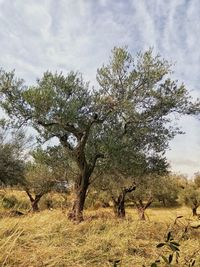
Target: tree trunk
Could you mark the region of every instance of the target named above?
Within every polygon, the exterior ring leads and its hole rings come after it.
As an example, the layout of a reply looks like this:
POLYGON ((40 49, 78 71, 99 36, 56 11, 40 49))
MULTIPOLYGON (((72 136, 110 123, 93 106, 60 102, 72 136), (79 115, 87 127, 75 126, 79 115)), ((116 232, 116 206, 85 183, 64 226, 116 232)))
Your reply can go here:
POLYGON ((116 216, 116 217, 121 218, 125 218, 125 200, 126 194, 131 192, 135 190, 136 188, 135 184, 134 184, 129 187, 125 188, 123 188, 121 194, 115 199, 116 198, 112 197, 113 202, 113 206, 114 212, 116 216))
POLYGON ((165 207, 166 207, 166 203, 165 198, 162 199, 163 205, 165 207))
POLYGON ((25 190, 30 200, 32 209, 30 209, 34 212, 38 212, 39 211, 39 207, 38 205, 40 200, 43 195, 42 193, 37 195, 36 194, 34 198, 31 193, 30 193, 28 189, 25 190))
POLYGON ((32 202, 31 203, 33 213, 34 212, 38 212, 39 210, 39 205, 38 207, 39 200, 36 200, 36 199, 32 202))
POLYGON ((69 150, 72 154, 77 164, 79 171, 79 175, 75 183, 75 198, 73 203, 72 208, 68 214, 68 218, 73 220, 79 222, 83 221, 83 212, 86 196, 87 190, 89 186, 89 180, 94 170, 96 163, 97 159, 105 157, 100 153, 95 154, 92 160, 88 162, 86 158, 85 151, 85 147, 87 143, 91 128, 94 123, 98 123, 100 121, 96 118, 93 118, 88 124, 84 130, 80 131, 71 125, 68 124, 69 132, 72 132, 76 137, 78 142, 75 148, 72 147, 68 140, 68 133, 60 137, 61 144, 69 150))
POLYGON ((139 210, 138 208, 138 212, 140 220, 146 220, 145 213, 145 209, 144 208, 140 208, 139 210))
POLYGON ((192 210, 193 216, 197 216, 197 207, 193 207, 192 210))
POLYGON ((83 221, 83 211, 86 198, 86 194, 88 189, 89 183, 89 178, 87 175, 83 174, 84 175, 79 176, 78 183, 76 183, 75 188, 75 196, 72 207, 68 214, 68 218, 77 222, 79 222, 83 221))
POLYGON ((151 205, 153 201, 153 197, 149 197, 148 201, 147 199, 146 205, 143 201, 144 200, 138 199, 139 200, 134 199, 134 203, 137 209, 139 216, 140 220, 146 220, 145 214, 145 210, 151 205))
POLYGON ((125 218, 125 196, 123 193, 116 199, 113 198, 113 207, 115 216, 119 218, 125 218))

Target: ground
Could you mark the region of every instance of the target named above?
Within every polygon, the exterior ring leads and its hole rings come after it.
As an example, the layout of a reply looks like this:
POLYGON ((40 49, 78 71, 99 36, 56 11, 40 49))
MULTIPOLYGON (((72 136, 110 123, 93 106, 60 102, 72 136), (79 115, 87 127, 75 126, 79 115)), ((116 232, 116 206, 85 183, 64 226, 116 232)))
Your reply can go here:
MULTIPOLYGON (((114 260, 120 260, 120 264, 115 266, 134 267, 151 266, 152 262, 159 258, 159 254, 169 255, 169 252, 155 246, 164 240, 165 234, 171 230, 175 240, 180 241, 180 259, 178 264, 172 266, 190 266, 186 262, 193 258, 196 259, 195 266, 200 266, 200 228, 195 229, 189 226, 185 234, 184 231, 189 222, 194 226, 200 224, 198 219, 192 219, 190 208, 178 208, 170 209, 152 208, 147 211, 147 221, 139 221, 136 211, 132 208, 127 209, 127 216, 125 220, 115 219, 110 209, 87 210, 85 213, 85 221, 77 225, 67 220, 66 209, 44 210, 38 213, 15 217, 1 213, 0 224, 0 265, 3 266, 15 267, 19 266, 30 267, 54 266, 59 267, 70 266, 68 267, 89 266, 114 266, 114 260), (183 216, 174 223, 176 216, 183 216)), ((162 264, 158 266, 166 266, 162 264)))

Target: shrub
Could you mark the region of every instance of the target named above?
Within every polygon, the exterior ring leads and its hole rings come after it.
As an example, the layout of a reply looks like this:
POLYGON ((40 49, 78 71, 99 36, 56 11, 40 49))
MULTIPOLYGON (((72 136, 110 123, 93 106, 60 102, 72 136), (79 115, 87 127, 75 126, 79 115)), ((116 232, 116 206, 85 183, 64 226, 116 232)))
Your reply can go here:
POLYGON ((60 208, 65 208, 69 206, 67 200, 66 194, 60 194, 50 193, 42 197, 40 204, 40 206, 41 210, 55 208, 53 209, 60 208))
POLYGON ((16 206, 17 206, 18 202, 17 198, 13 195, 9 195, 11 196, 4 196, 1 201, 1 206, 2 204, 3 208, 8 209, 12 208, 16 206))

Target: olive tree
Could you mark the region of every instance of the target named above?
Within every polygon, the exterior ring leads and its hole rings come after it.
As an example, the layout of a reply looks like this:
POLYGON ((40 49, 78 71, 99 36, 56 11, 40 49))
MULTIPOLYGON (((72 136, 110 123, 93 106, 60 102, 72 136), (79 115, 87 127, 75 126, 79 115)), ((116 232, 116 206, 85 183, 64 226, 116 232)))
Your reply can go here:
POLYGON ((179 181, 177 176, 169 173, 168 175, 164 175, 160 177, 160 179, 155 186, 155 199, 156 199, 163 204, 164 207, 167 207, 176 205, 178 202, 178 196, 181 189, 180 188, 179 181))
POLYGON ((24 158, 25 154, 23 150, 25 148, 24 144, 26 143, 25 133, 22 130, 18 131, 13 131, 6 126, 6 124, 5 120, 1 120, 0 123, 0 181, 4 186, 22 184, 24 183, 24 158))
POLYGON ((196 172, 198 173, 195 173, 194 182, 197 187, 200 188, 200 172, 196 172))
POLYGON ((188 183, 182 191, 180 195, 180 197, 181 201, 192 209, 192 212, 193 216, 197 216, 197 210, 200 205, 200 188, 199 188, 192 182, 188 182, 188 183))
POLYGON ((31 154, 33 156, 35 163, 36 163, 48 166, 48 167, 51 171, 58 186, 60 184, 67 185, 69 190, 70 184, 73 184, 74 180, 74 175, 77 174, 77 169, 73 162, 70 158, 66 150, 60 145, 55 145, 53 146, 49 146, 46 148, 39 147, 32 151, 31 154))
MULTIPOLYGON (((88 188, 97 163, 101 163, 101 159, 109 159, 105 146, 102 146, 104 139, 108 139, 108 135, 117 133, 116 141, 121 136, 131 136, 135 140, 135 145, 139 145, 140 139, 140 132, 147 150, 151 152, 152 146, 151 140, 156 140, 160 150, 168 147, 168 141, 180 130, 173 126, 172 114, 196 114, 199 109, 199 102, 193 102, 185 86, 169 79, 170 71, 170 64, 158 56, 154 57, 151 50, 139 54, 135 60, 126 48, 114 48, 109 63, 98 70, 97 75, 97 80, 99 84, 99 89, 93 90, 89 88, 89 84, 84 82, 81 75, 72 72, 68 74, 45 72, 42 78, 33 86, 26 86, 23 80, 16 78, 14 72, 1 71, 0 76, 1 107, 5 110, 17 128, 27 123, 36 129, 45 141, 56 136, 77 165, 79 172, 75 180, 74 192, 75 196, 73 205, 68 217, 78 221, 83 220, 83 210, 88 188)), ((119 151, 117 156, 122 156, 119 151)))
POLYGON ((55 185, 55 180, 54 176, 52 172, 48 167, 47 165, 37 163, 33 163, 29 162, 26 167, 25 174, 25 182, 24 189, 28 196, 30 200, 33 213, 34 212, 39 211, 39 205, 38 207, 39 202, 43 196, 51 191, 55 185))

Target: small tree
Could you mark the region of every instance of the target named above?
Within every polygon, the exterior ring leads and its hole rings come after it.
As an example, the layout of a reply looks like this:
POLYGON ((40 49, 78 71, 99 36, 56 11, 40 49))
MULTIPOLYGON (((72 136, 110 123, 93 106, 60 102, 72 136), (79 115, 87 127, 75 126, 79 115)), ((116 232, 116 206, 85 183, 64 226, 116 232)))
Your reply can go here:
POLYGON ((180 190, 179 183, 179 182, 176 176, 171 174, 167 175, 165 175, 160 177, 160 179, 155 186, 155 197, 160 203, 161 201, 164 207, 169 206, 175 206, 173 205, 177 204, 178 198, 178 194, 180 190))
POLYGON ((146 209, 150 206, 160 192, 161 189, 163 185, 163 175, 167 175, 168 171, 168 163, 167 163, 165 158, 157 156, 153 156, 149 158, 148 157, 146 164, 146 168, 145 168, 142 176, 138 176, 135 182, 136 182, 136 189, 133 195, 130 196, 130 200, 132 200, 138 212, 139 217, 141 220, 145 220, 145 213, 146 209))
POLYGON ((190 207, 191 207, 193 216, 197 216, 197 210, 200 205, 200 188, 197 187, 194 182, 189 182, 182 191, 180 195, 180 198, 183 203, 190 207))
POLYGON ((135 190, 136 186, 132 177, 126 177, 121 174, 121 175, 118 173, 114 173, 116 174, 111 174, 108 176, 104 174, 101 178, 101 180, 95 187, 99 192, 99 194, 102 200, 102 195, 103 197, 103 201, 108 200, 105 202, 110 202, 108 201, 112 200, 113 206, 113 210, 116 217, 121 218, 125 218, 126 213, 125 210, 125 202, 127 194, 132 192, 135 190), (104 194, 101 193, 103 192, 104 194), (105 196, 106 193, 106 198, 105 196))
POLYGON ((140 177, 139 181, 138 181, 136 189, 133 195, 130 196, 130 200, 132 200, 138 212, 139 217, 141 220, 145 220, 146 219, 145 214, 146 209, 151 205, 155 198, 155 193, 156 183, 159 182, 160 177, 155 175, 154 176, 148 175, 146 176, 140 177))
POLYGON ((46 165, 37 163, 31 163, 29 162, 26 167, 25 176, 26 182, 24 187, 27 194, 30 200, 32 209, 33 212, 38 211, 39 211, 39 205, 38 207, 39 202, 43 196, 52 190, 55 185, 55 180, 52 171, 46 165))

